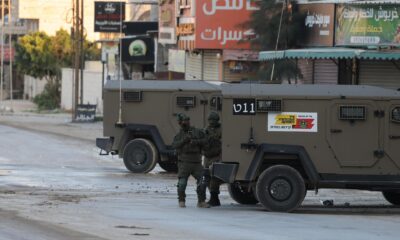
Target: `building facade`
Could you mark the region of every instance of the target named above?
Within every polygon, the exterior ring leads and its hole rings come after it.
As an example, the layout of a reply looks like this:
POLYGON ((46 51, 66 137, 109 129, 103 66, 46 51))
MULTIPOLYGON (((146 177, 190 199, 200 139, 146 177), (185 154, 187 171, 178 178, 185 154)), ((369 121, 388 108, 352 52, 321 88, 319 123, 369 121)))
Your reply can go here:
POLYGON ((337 1, 325 2, 320 3, 306 3, 299 6, 306 15, 305 24, 307 28, 307 36, 302 49, 289 49, 284 51, 260 53, 260 60, 269 60, 286 58, 296 61, 303 74, 302 83, 321 84, 362 84, 380 86, 395 89, 400 89, 400 1, 337 1))
POLYGON ((216 1, 200 0, 166 0, 160 2, 160 11, 159 20, 160 24, 159 35, 159 41, 168 47, 169 51, 168 65, 168 69, 173 72, 180 72, 184 74, 184 78, 189 80, 237 81, 255 79, 258 68, 258 63, 257 52, 252 51, 248 40, 255 36, 253 31, 241 25, 250 19, 250 15, 258 9, 253 0, 229 1, 222 1, 216 5, 216 1))

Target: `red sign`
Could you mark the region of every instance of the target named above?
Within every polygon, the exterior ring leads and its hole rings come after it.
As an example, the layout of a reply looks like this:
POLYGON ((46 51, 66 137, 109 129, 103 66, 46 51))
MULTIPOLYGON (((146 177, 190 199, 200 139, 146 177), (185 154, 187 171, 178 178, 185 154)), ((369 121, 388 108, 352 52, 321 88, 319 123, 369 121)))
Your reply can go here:
POLYGON ((195 47, 199 49, 251 49, 250 44, 248 40, 255 37, 254 31, 249 28, 243 28, 241 25, 249 20, 252 13, 258 9, 258 8, 254 0, 197 0, 196 5, 195 47))

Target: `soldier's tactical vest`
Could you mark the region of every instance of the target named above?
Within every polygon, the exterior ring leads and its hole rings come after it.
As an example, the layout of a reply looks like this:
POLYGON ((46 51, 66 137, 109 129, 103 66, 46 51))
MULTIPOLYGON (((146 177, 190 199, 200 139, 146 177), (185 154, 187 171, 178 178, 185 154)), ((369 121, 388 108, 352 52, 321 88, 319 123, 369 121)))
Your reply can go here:
MULTIPOLYGON (((201 152, 202 148, 201 144, 195 143, 185 143, 181 148, 177 149, 178 156, 180 161, 187 162, 201 162, 201 152)), ((188 136, 191 140, 200 140, 204 139, 204 133, 200 130, 193 127, 189 127, 191 128, 187 131, 182 130, 178 133, 177 137, 180 141, 181 140, 188 136)))
POLYGON ((205 157, 209 158, 217 156, 221 154, 222 145, 221 142, 221 127, 219 126, 214 128, 213 127, 209 127, 205 130, 206 134, 207 142, 204 147, 204 153, 205 157))

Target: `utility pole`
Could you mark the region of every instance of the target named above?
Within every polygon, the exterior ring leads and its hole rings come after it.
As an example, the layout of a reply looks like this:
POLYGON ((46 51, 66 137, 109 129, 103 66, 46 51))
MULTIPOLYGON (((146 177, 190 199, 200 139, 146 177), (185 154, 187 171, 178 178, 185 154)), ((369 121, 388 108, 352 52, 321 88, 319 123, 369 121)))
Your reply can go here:
POLYGON ((13 107, 13 60, 12 38, 12 30, 13 32, 12 25, 12 7, 11 0, 9 0, 9 12, 8 16, 9 16, 8 20, 9 34, 9 59, 10 77, 10 98, 11 110, 13 107))
POLYGON ((75 52, 74 59, 74 72, 75 76, 74 83, 74 93, 75 93, 74 97, 73 116, 73 120, 77 119, 76 118, 76 113, 79 97, 79 76, 80 56, 80 41, 79 43, 80 35, 79 26, 80 22, 79 15, 80 11, 79 10, 80 5, 79 4, 79 0, 76 0, 75 5, 74 12, 75 14, 74 19, 74 28, 73 26, 74 32, 74 54, 75 52))
POLYGON ((80 32, 79 37, 80 35, 80 55, 81 57, 80 62, 81 60, 80 65, 81 69, 80 70, 80 104, 83 104, 83 78, 84 60, 84 18, 84 0, 81 0, 81 13, 79 25, 80 27, 78 28, 80 32))
POLYGON ((3 74, 4 56, 4 12, 5 14, 4 8, 5 6, 4 1, 6 0, 1 0, 1 39, 0 41, 1 45, 1 49, 0 72, 0 100, 2 104, 3 102, 3 88, 4 78, 3 74))

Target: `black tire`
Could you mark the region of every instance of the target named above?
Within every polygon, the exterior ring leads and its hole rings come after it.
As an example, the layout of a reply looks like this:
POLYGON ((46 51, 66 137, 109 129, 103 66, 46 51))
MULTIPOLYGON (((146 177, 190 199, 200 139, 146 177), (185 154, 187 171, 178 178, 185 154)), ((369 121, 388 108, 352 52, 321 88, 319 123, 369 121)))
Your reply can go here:
POLYGON ((171 160, 167 161, 160 161, 158 162, 160 167, 167 172, 175 173, 179 170, 178 169, 176 161, 172 161, 171 160))
POLYGON ((397 206, 400 206, 400 191, 383 191, 382 193, 385 199, 390 203, 397 206))
POLYGON ((127 143, 124 149, 123 156, 124 164, 128 170, 134 173, 147 173, 153 170, 158 161, 158 151, 152 142, 146 139, 140 138, 132 140, 127 143))
POLYGON ((237 203, 247 205, 253 205, 258 203, 258 201, 252 188, 248 192, 248 187, 244 186, 237 182, 233 182, 235 183, 228 184, 228 190, 230 195, 232 199, 236 201, 237 203))
POLYGON ((304 199, 306 191, 304 180, 303 178, 297 170, 289 166, 283 165, 276 165, 264 170, 257 180, 256 191, 258 199, 263 206, 269 211, 282 212, 290 212, 299 207, 304 199))

